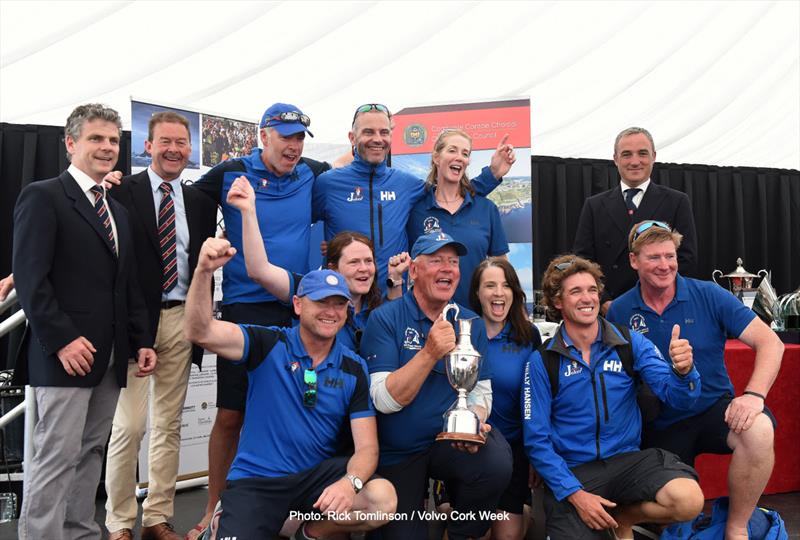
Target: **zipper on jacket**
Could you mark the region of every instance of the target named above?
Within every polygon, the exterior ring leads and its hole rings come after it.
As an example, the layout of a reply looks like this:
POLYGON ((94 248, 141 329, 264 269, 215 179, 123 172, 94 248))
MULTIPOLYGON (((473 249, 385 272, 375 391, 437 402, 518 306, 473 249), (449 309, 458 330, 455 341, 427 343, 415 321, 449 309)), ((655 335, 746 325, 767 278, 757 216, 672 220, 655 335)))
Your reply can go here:
POLYGON ((373 165, 371 168, 369 180, 369 196, 370 218, 370 239, 374 245, 375 244, 374 225, 374 213, 373 182, 375 168, 373 165))
POLYGON ((590 374, 593 389, 593 393, 595 406, 596 420, 596 458, 597 460, 601 459, 600 448, 600 415, 598 399, 597 393, 596 382, 594 374, 590 374))
POLYGON ((603 402, 604 414, 605 422, 607 423, 609 422, 608 401, 605 382, 604 378, 604 374, 602 371, 599 376, 600 377, 601 387, 603 402))
POLYGON ((379 238, 379 246, 383 246, 383 233, 382 210, 382 203, 378 203, 378 216, 379 238))

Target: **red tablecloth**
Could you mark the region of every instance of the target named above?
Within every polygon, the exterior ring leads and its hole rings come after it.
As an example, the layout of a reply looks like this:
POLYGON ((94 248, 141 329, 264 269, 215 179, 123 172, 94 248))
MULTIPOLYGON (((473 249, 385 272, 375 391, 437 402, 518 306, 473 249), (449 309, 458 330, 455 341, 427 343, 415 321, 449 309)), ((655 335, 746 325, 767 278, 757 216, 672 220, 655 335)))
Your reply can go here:
MULTIPOLYGON (((778 423, 775 438, 775 467, 765 491, 766 494, 800 491, 800 400, 800 345, 787 344, 785 350, 780 372, 765 402, 774 415, 778 423)), ((700 484, 707 499, 727 495, 727 470, 731 456, 703 455, 696 460, 696 467, 701 479, 700 484)), ((754 350, 737 340, 728 340, 725 350, 725 360, 728 372, 738 395, 744 390, 752 372, 755 356, 754 350)))

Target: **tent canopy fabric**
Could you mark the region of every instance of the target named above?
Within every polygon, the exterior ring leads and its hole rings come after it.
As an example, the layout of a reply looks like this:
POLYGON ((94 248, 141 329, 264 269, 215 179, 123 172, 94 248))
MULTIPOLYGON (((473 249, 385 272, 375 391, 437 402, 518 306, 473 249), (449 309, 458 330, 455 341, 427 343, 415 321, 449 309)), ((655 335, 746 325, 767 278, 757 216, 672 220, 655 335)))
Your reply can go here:
POLYGON ((659 161, 800 169, 800 2, 412 2, 305 2, 203 1, 32 2, 0 1, 0 121, 19 124, 62 125, 73 106, 90 101, 104 102, 121 111, 126 129, 130 128, 130 97, 257 122, 266 106, 277 100, 296 104, 311 116, 314 135, 307 149, 347 148, 347 133, 355 106, 378 101, 395 110, 414 105, 531 96, 532 154, 610 159, 615 134, 631 124, 648 128, 655 137, 659 161))

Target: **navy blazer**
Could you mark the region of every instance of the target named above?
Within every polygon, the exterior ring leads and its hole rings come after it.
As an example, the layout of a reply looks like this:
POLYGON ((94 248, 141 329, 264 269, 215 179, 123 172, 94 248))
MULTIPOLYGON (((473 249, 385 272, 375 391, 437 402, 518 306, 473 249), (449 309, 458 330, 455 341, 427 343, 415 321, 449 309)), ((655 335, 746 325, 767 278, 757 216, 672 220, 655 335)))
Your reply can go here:
MULTIPOLYGON (((157 333, 161 307, 162 281, 161 255, 157 229, 156 212, 148 171, 144 170, 136 174, 124 177, 120 186, 114 187, 108 192, 127 209, 137 258, 136 270, 147 309, 150 332, 154 337, 157 333)), ((189 234, 189 250, 188 257, 190 282, 197 263, 201 246, 206 239, 215 235, 217 206, 213 200, 199 190, 190 186, 181 185, 189 234)), ((200 367, 204 349, 193 345, 191 361, 200 367)))
POLYGON ((115 251, 92 205, 73 177, 66 170, 58 177, 32 183, 22 191, 15 206, 14 219, 13 272, 19 300, 29 322, 19 350, 13 383, 36 386, 89 387, 98 385, 106 372, 113 348, 114 373, 120 388, 126 385, 128 360, 142 347, 152 347, 153 341, 147 329, 146 312, 134 271, 135 257, 127 213, 123 206, 112 199, 107 200, 116 224, 119 253, 115 251), (96 349, 91 370, 86 376, 68 376, 56 353, 79 336, 84 336, 96 349))
POLYGON ((602 268, 605 278, 605 297, 616 298, 634 286, 639 278, 630 265, 628 255, 628 236, 633 224, 649 219, 667 222, 684 237, 677 254, 681 275, 694 275, 697 259, 697 238, 695 224, 689 199, 685 193, 650 182, 635 213, 630 217, 619 186, 588 198, 584 202, 573 246, 573 253, 597 262, 602 268))

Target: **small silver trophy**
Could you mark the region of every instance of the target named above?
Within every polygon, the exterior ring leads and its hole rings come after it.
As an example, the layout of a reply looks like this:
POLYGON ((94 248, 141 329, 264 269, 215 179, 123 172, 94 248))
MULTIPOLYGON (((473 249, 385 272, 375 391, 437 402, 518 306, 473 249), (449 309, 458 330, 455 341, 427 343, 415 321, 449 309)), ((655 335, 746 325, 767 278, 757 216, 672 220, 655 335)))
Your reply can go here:
POLYGON ((728 290, 743 302, 748 308, 752 309, 757 292, 757 288, 753 287, 754 279, 767 277, 767 271, 763 269, 756 274, 753 274, 744 269, 742 258, 737 258, 737 266, 735 270, 727 274, 723 275, 721 271, 717 269, 712 272, 712 280, 719 285, 725 287, 718 281, 717 277, 728 279, 728 290))
POLYGON ((436 440, 458 441, 479 444, 485 444, 485 437, 481 434, 480 427, 481 422, 477 414, 467 407, 467 395, 477 384, 480 372, 481 356, 473 346, 470 340, 472 319, 458 319, 460 310, 456 304, 448 304, 443 311, 443 315, 446 320, 449 311, 454 310, 459 329, 457 346, 444 357, 446 372, 449 383, 458 393, 457 401, 443 415, 444 420, 443 431, 437 435, 436 440))

